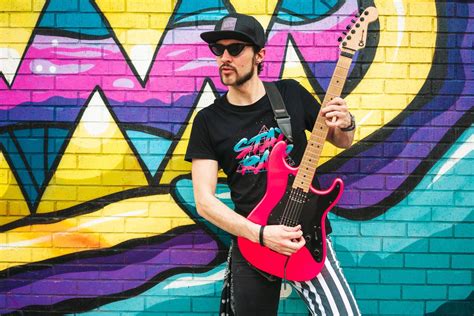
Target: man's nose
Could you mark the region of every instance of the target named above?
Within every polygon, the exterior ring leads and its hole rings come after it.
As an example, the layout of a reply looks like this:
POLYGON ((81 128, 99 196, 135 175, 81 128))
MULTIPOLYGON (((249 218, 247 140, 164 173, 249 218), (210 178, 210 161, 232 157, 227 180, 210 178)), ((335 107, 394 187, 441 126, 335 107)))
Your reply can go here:
POLYGON ((227 62, 232 60, 232 57, 227 50, 228 49, 225 49, 221 57, 221 59, 223 62, 227 62))

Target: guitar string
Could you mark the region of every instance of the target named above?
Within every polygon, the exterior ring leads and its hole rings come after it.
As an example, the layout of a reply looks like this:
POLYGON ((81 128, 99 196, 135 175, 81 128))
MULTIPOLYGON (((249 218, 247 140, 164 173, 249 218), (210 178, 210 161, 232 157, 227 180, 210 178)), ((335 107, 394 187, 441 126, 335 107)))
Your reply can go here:
POLYGON ((282 217, 285 223, 294 225, 295 227, 298 223, 299 217, 301 214, 304 202, 304 193, 296 190, 292 189, 284 211, 282 217))
POLYGON ((293 206, 291 204, 292 198, 294 194, 294 190, 292 188, 289 195, 289 198, 285 206, 285 208, 282 215, 282 219, 281 223, 286 226, 289 224, 289 218, 290 210, 293 206))
POLYGON ((283 211, 282 217, 284 225, 288 226, 289 223, 290 225, 290 218, 292 211, 293 208, 295 207, 292 202, 295 193, 294 189, 291 189, 290 194, 288 198, 288 200, 285 206, 284 213, 283 211))
MULTIPOLYGON (((292 188, 289 196, 289 200, 288 200, 283 213, 281 223, 286 224, 294 225, 298 224, 306 197, 304 193, 296 190, 292 188)), ((347 76, 348 69, 347 69, 338 63, 336 66, 335 74, 339 67, 342 71, 342 75, 341 78, 346 78, 347 76)), ((330 84, 330 88, 334 87, 339 88, 336 84, 335 86, 332 77, 330 84)), ((340 95, 337 90, 333 96, 340 95)), ((324 102, 324 99, 322 104, 326 104, 328 102, 324 102)), ((330 89, 328 88, 328 95, 330 89)))
POLYGON ((297 212, 295 212, 298 206, 297 203, 297 196, 298 192, 296 190, 292 189, 292 195, 290 195, 289 200, 287 203, 287 205, 291 205, 291 207, 289 207, 287 217, 289 220, 289 221, 293 222, 294 214, 297 212))

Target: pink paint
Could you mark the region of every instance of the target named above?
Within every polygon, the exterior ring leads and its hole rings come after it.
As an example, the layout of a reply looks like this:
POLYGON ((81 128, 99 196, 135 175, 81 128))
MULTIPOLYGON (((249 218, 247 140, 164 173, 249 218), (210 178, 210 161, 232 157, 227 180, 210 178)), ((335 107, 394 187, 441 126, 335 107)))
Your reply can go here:
MULTIPOLYGON (((7 110, 25 102, 39 103, 53 97, 62 97, 69 98, 79 91, 80 95, 87 95, 86 100, 98 85, 107 98, 120 103, 130 102, 143 103, 149 100, 157 100, 171 105, 175 100, 172 94, 193 95, 201 90, 205 78, 210 76, 217 90, 223 91, 227 89, 218 78, 218 69, 213 55, 198 36, 204 29, 187 27, 168 31, 149 69, 149 76, 143 79, 136 75, 132 65, 128 64, 118 44, 111 39, 99 40, 81 40, 52 36, 39 35, 34 38, 20 65, 11 87, 0 81, 0 109, 7 110), (126 81, 128 85, 120 86, 114 85, 119 80, 126 81), (124 94, 128 89, 141 93, 124 94), (33 72, 31 67, 41 66, 33 72), (128 95, 134 99, 125 99, 128 95), (53 73, 58 70, 64 73, 53 73), (34 93, 40 89, 41 93, 34 93)), ((265 69, 262 80, 270 80, 279 78, 285 54, 287 38, 291 33, 306 62, 333 61, 337 58, 337 42, 338 32, 350 17, 341 22, 327 30, 322 31, 289 29, 273 31, 269 37, 265 69)))

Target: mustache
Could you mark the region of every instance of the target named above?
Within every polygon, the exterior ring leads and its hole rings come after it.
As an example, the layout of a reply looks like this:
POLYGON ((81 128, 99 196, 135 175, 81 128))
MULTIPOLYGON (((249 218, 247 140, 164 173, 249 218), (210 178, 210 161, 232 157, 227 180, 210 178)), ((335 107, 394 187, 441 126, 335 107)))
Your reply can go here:
POLYGON ((219 69, 221 72, 224 67, 230 68, 235 71, 236 71, 236 68, 229 64, 222 64, 219 68, 219 69))

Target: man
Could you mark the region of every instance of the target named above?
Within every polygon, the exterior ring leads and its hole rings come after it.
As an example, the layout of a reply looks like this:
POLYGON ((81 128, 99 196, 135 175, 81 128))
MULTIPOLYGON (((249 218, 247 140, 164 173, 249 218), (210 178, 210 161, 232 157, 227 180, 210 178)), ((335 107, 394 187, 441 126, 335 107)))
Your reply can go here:
MULTIPOLYGON (((249 213, 263 197, 266 185, 266 164, 269 152, 277 140, 286 140, 278 127, 263 84, 258 75, 262 69, 265 56, 265 36, 263 28, 255 18, 240 14, 229 14, 217 23, 214 31, 202 33, 201 38, 207 42, 216 59, 222 83, 228 87, 229 91, 196 115, 185 159, 192 162, 192 176, 197 210, 200 215, 235 237, 240 236, 259 243, 260 225, 253 223, 246 218, 249 213), (235 212, 215 197, 215 191, 219 166, 226 173, 232 199, 235 205, 235 212)), ((280 295, 281 279, 259 271, 247 263, 234 241, 230 254, 229 272, 230 295, 222 297, 225 303, 230 298, 231 310, 221 311, 225 314, 246 315, 276 315, 280 295)), ((326 314, 359 315, 357 305, 336 261, 328 240, 328 255, 324 268, 316 279, 306 282, 290 282, 305 302, 313 315, 326 314)), ((297 166, 300 162, 307 142, 304 130, 312 130, 319 110, 319 105, 308 91, 293 80, 283 80, 275 82, 291 117, 293 140, 288 149, 287 163, 297 166)), ((348 148, 353 141, 355 124, 344 100, 337 97, 321 110, 329 127, 327 140, 339 147, 348 148)), ((263 236, 263 245, 284 255, 292 255, 305 244, 300 226, 266 225, 263 236)))

